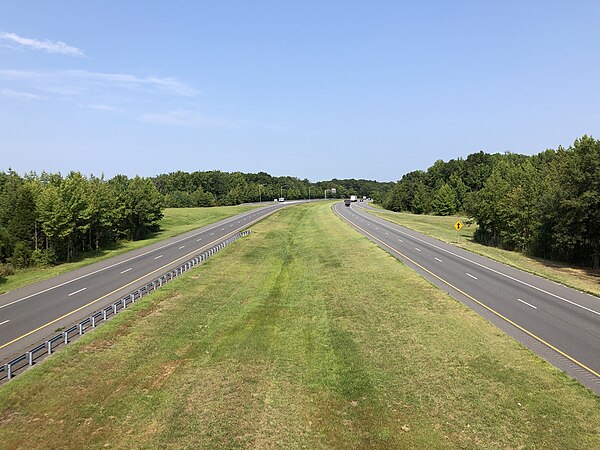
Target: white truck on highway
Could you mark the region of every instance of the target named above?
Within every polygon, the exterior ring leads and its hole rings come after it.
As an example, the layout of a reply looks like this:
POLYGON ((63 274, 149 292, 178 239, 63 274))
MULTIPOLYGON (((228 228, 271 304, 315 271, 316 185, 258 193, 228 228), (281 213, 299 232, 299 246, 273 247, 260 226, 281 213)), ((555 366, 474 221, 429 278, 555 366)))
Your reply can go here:
POLYGON ((350 201, 352 202, 356 202, 357 200, 357 196, 355 195, 351 195, 350 197, 350 201))

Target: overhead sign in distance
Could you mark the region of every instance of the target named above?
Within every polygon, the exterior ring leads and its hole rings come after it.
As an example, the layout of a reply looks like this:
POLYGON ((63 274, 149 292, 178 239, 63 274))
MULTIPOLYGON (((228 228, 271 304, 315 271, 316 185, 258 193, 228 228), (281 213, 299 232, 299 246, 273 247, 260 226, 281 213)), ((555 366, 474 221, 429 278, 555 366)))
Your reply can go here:
POLYGON ((454 224, 454 228, 458 231, 460 231, 464 226, 462 222, 458 221, 454 224))

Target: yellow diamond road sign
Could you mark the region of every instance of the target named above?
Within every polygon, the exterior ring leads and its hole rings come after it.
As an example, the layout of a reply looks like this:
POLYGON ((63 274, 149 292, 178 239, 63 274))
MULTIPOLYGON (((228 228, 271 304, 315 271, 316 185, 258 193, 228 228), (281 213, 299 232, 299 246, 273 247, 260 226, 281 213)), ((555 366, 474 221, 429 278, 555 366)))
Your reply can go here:
POLYGON ((462 222, 458 221, 454 224, 454 228, 458 231, 460 231, 464 226, 462 222))

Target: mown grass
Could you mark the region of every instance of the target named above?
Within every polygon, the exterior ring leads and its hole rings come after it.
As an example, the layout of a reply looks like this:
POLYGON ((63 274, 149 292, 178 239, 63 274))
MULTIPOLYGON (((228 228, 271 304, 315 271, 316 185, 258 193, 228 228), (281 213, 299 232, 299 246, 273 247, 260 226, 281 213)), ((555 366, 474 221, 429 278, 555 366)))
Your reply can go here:
POLYGON ((473 241, 472 236, 476 229, 476 224, 468 225, 468 218, 461 216, 446 216, 420 215, 402 212, 396 212, 381 210, 370 210, 369 212, 377 216, 406 227, 487 257, 503 263, 591 294, 600 296, 600 272, 589 269, 529 256, 519 252, 506 250, 481 244, 473 241), (461 230, 458 244, 456 230, 452 227, 457 220, 461 220, 465 227, 461 230))
POLYGON ((40 281, 116 256, 195 229, 244 212, 259 207, 254 205, 232 206, 204 208, 168 208, 164 210, 164 218, 160 221, 161 231, 154 233, 145 240, 120 242, 112 248, 96 252, 90 252, 79 256, 75 261, 48 267, 36 267, 17 270, 14 274, 4 278, 0 276, 0 293, 8 292, 26 285, 40 281))
POLYGON ((591 448, 600 446, 600 399, 548 364, 342 223, 331 211, 328 204, 311 204, 285 209, 253 227, 254 233, 223 250, 205 265, 185 275, 27 373, 0 388, 0 443, 7 448, 380 448, 591 448))

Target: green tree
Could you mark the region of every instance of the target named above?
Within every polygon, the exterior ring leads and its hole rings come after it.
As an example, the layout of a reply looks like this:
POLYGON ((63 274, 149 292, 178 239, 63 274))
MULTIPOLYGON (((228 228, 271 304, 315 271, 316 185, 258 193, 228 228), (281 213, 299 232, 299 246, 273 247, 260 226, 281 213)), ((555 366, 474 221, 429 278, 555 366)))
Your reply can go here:
POLYGON ((433 199, 432 207, 434 212, 439 215, 445 216, 455 214, 457 209, 457 200, 455 192, 453 188, 447 183, 445 183, 438 189, 433 199))

